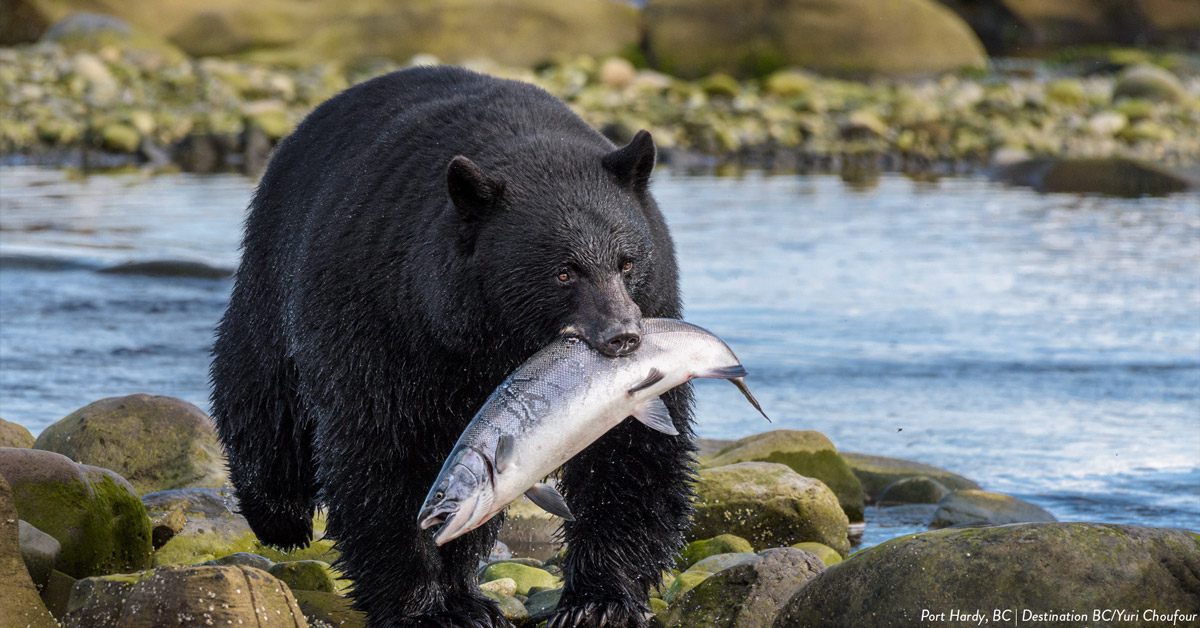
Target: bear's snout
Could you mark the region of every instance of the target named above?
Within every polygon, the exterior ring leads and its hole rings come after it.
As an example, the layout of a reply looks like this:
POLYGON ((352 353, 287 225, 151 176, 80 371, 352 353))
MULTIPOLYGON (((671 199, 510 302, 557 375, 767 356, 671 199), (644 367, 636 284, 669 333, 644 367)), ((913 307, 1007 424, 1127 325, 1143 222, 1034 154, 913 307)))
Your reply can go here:
POLYGON ((639 348, 641 343, 640 326, 634 322, 627 322, 609 328, 604 332, 601 344, 603 348, 598 348, 601 352, 610 357, 619 357, 631 354, 639 348))

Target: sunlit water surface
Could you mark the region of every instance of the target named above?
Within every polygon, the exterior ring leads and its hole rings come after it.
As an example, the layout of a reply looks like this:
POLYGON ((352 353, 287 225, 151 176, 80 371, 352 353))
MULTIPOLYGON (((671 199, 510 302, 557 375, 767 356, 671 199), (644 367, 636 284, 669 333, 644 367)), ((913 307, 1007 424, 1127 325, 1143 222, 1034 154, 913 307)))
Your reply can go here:
MULTIPOLYGON (((699 382, 697 432, 708 438, 734 438, 774 428, 819 429, 841 449, 914 459, 962 473, 990 489, 1033 501, 1063 519, 1200 529, 1200 197, 1190 196, 1135 200, 1036 194, 970 178, 923 183, 886 175, 872 189, 854 189, 831 176, 682 176, 660 171, 653 187, 677 242, 688 319, 725 337, 751 372, 748 382, 775 422, 768 424, 726 383, 699 382)), ((207 408, 207 370, 213 328, 225 305, 231 281, 107 275, 95 271, 124 262, 157 259, 192 260, 230 269, 236 265, 241 222, 254 182, 238 176, 97 176, 77 179, 55 170, 7 168, 0 171, 0 416, 34 432, 98 398, 140 392, 178 396, 207 408)), ((928 513, 869 509, 865 544, 921 529, 928 513)))

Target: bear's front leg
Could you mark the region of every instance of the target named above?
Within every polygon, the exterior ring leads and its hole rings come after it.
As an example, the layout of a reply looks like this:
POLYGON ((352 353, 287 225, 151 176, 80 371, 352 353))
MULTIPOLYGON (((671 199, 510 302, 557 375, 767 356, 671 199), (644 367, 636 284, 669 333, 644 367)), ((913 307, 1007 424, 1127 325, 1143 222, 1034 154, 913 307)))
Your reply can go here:
POLYGON ((686 385, 662 395, 680 435, 668 437, 629 418, 565 465, 562 477, 563 494, 577 520, 563 524, 567 544, 564 593, 547 628, 643 628, 648 625, 648 589, 661 582, 661 571, 670 566, 689 526, 693 450, 690 420, 691 390, 686 385))

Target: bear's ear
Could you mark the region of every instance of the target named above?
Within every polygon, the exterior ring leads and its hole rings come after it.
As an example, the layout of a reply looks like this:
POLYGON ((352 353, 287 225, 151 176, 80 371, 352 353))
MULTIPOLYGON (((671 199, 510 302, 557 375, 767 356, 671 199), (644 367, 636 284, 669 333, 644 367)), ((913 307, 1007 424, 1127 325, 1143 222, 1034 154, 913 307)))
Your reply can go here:
POLYGON ((447 186, 450 198, 458 210, 467 218, 478 218, 493 206, 505 188, 504 180, 488 176, 469 158, 459 155, 450 162, 447 171, 447 186))
POLYGON ((602 161, 603 166, 617 177, 619 182, 639 192, 646 190, 656 159, 656 149, 650 133, 645 130, 640 130, 628 144, 605 155, 602 161))

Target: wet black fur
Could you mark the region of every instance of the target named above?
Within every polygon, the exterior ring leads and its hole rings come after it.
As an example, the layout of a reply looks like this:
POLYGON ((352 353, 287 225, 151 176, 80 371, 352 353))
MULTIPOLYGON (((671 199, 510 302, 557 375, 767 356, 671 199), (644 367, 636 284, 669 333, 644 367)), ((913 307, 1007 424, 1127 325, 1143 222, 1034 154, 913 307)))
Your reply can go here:
MULTIPOLYGON (((371 626, 500 626, 506 623, 473 583, 477 559, 493 545, 498 519, 438 549, 414 521, 422 500, 458 435, 495 386, 513 369, 568 325, 593 320, 605 278, 649 317, 681 315, 672 241, 646 186, 654 149, 646 135, 621 152, 542 89, 453 69, 424 67, 391 74, 352 88, 317 108, 279 148, 256 191, 245 226, 244 252, 228 310, 219 325, 212 368, 213 408, 242 510, 263 542, 288 547, 308 544, 314 507, 323 502, 359 607, 369 614, 371 626), (570 269, 571 286, 557 280, 561 269, 570 269), (634 261, 631 272, 616 275, 624 261, 634 261), (472 161, 449 166, 460 154, 472 161)), ((568 464, 562 475, 563 493, 578 521, 567 524, 566 590, 553 626, 643 626, 647 592, 680 544, 689 513, 690 392, 686 385, 665 399, 681 436, 671 438, 628 419, 568 464)))

